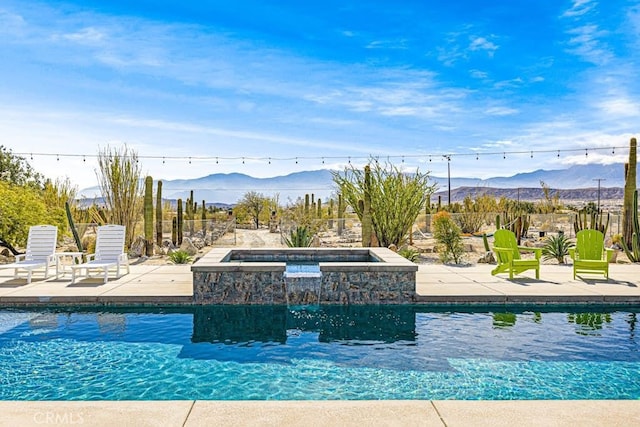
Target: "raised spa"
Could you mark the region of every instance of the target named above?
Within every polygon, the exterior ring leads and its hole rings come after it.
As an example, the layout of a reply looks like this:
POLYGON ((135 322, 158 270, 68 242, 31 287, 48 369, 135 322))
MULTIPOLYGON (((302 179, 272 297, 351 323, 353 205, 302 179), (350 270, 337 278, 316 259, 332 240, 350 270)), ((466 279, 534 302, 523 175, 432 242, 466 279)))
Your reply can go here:
POLYGON ((386 248, 260 248, 256 249, 214 249, 192 266, 194 294, 194 302, 199 304, 402 304, 415 302, 415 294, 417 265, 386 248))

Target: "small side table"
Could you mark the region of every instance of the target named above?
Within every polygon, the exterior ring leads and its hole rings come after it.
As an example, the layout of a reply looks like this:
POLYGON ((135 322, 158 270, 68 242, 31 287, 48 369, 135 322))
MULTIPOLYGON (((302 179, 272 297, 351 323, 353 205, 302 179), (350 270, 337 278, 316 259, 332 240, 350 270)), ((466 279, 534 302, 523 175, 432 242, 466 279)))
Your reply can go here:
POLYGON ((78 263, 82 263, 83 252, 58 252, 54 254, 56 262, 56 280, 60 275, 64 276, 69 270, 65 266, 78 263), (69 258, 71 264, 63 262, 65 258, 69 258))

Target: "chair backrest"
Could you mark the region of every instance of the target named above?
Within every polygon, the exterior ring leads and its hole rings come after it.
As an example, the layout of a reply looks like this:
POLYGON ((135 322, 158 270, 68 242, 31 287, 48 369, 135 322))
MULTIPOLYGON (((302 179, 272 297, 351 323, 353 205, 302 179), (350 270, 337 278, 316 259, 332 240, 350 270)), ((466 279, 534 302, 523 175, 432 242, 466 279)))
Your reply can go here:
POLYGON ((576 249, 579 259, 590 260, 602 260, 604 256, 604 236, 599 230, 591 229, 583 229, 576 234, 576 249))
POLYGON ((55 253, 57 238, 57 227, 49 225, 38 225, 30 227, 28 235, 27 246, 25 253, 25 260, 34 260, 38 261, 43 260, 47 260, 47 258, 55 253))
POLYGON ((95 260, 106 261, 115 261, 124 252, 125 236, 125 226, 111 224, 98 227, 95 250, 95 260))
MULTIPOLYGON (((499 229, 494 234, 494 246, 502 248, 508 248, 512 249, 513 253, 513 259, 520 259, 520 253, 517 246, 517 242, 515 234, 511 231, 506 229, 499 229)), ((505 263, 509 261, 504 254, 497 253, 500 263, 505 263)))

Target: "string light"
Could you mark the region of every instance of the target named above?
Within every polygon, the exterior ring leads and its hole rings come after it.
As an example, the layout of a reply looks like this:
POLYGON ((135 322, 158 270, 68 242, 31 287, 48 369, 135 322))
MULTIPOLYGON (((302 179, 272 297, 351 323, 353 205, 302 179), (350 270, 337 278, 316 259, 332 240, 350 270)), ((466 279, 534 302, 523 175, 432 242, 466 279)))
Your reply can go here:
MULTIPOLYGON (((583 152, 588 157, 590 151, 611 150, 610 154, 616 154, 616 149, 623 150, 629 147, 623 146, 595 147, 566 149, 506 151, 494 152, 474 152, 447 154, 439 154, 435 153, 423 154, 386 155, 387 162, 394 160, 400 160, 403 164, 410 159, 428 158, 431 163, 434 156, 440 157, 445 156, 460 158, 474 156, 478 161, 481 153, 484 157, 502 155, 504 160, 508 156, 527 155, 531 158, 536 154, 548 154, 555 153, 559 159, 562 153, 572 153, 583 152)), ((249 160, 271 164, 278 161, 289 161, 294 160, 298 165, 301 159, 315 160, 327 165, 327 159, 333 159, 338 161, 346 159, 350 165, 354 159, 367 161, 375 157, 373 155, 351 156, 307 156, 285 157, 251 157, 245 156, 241 157, 201 156, 177 156, 135 155, 136 162, 147 159, 161 159, 164 165, 169 160, 185 160, 192 164, 194 158, 203 161, 213 161, 217 164, 224 160, 233 161, 241 160, 244 165, 249 160)), ((79 157, 86 163, 87 158, 99 159, 101 155, 81 153, 75 154, 69 153, 65 154, 40 152, 14 153, 27 157, 32 160, 36 157, 55 157, 58 162, 62 158, 79 157)), ((106 161, 112 161, 109 157, 106 161)))

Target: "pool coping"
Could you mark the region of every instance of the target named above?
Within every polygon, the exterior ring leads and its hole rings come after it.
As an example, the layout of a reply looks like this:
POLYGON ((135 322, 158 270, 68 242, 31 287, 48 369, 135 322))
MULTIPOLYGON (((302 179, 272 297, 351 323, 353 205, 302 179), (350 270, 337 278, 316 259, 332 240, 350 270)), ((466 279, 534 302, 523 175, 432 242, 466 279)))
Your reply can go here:
POLYGON ((508 401, 415 400, 345 401, 218 401, 186 400, 177 401, 0 401, 1 425, 37 426, 44 424, 83 424, 97 426, 184 426, 235 425, 244 426, 267 425, 290 426, 304 425, 325 426, 341 425, 346 426, 456 426, 529 426, 552 425, 560 426, 585 425, 640 425, 640 401, 628 400, 534 400, 508 401))

